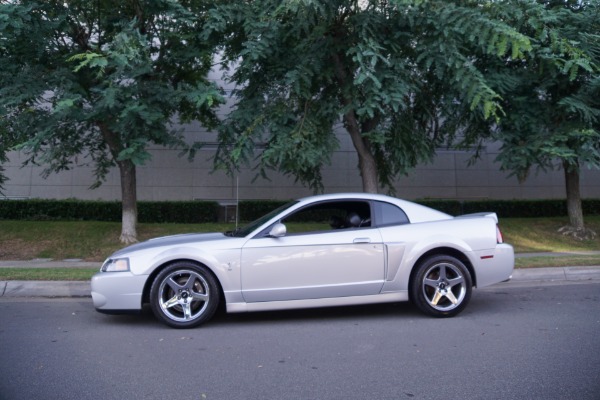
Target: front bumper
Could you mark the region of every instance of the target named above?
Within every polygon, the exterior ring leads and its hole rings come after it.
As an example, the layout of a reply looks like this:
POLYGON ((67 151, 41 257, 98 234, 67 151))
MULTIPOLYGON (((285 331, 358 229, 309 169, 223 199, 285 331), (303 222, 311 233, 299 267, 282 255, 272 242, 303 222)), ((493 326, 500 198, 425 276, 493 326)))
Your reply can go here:
POLYGON ((99 272, 92 277, 91 284, 91 294, 94 306, 99 312, 108 313, 121 313, 141 310, 142 306, 142 299, 144 287, 148 277, 147 275, 134 275, 130 272, 99 272))

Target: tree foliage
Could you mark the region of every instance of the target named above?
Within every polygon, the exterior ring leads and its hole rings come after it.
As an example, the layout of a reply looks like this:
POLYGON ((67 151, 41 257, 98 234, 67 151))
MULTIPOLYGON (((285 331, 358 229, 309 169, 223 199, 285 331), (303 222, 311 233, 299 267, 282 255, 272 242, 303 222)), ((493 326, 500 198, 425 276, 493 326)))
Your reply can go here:
POLYGON ((44 165, 46 174, 71 168, 84 162, 95 166, 96 186, 101 183, 111 166, 118 165, 121 175, 124 218, 123 240, 134 239, 136 216, 135 167, 149 160, 148 145, 186 146, 180 133, 169 126, 175 116, 183 121, 198 120, 210 128, 217 121, 211 109, 222 100, 217 88, 205 78, 211 66, 213 50, 199 35, 204 22, 205 2, 192 0, 175 2, 166 0, 126 1, 109 0, 94 2, 82 0, 62 0, 34 1, 25 0, 0 3, 0 128, 10 141, 3 141, 0 153, 4 155, 16 142, 27 157, 26 162, 44 165))
POLYGON ((431 160, 437 147, 453 138, 460 126, 465 127, 474 113, 485 119, 496 119, 503 114, 498 93, 493 89, 476 63, 478 57, 521 58, 531 47, 528 38, 493 15, 497 2, 427 0, 365 1, 332 0, 318 1, 258 1, 226 3, 212 10, 207 25, 210 34, 225 38, 223 49, 223 65, 231 67, 230 81, 238 85, 235 94, 238 103, 219 133, 222 146, 216 160, 229 168, 254 160, 257 143, 265 146, 258 155, 261 170, 274 168, 291 175, 318 190, 322 188, 320 170, 338 144, 334 131, 342 124, 350 136, 357 152, 364 191, 377 191, 380 185, 391 189, 395 178, 420 163, 431 160))
POLYGON ((495 89, 503 97, 502 106, 506 113, 495 128, 495 136, 504 143, 499 158, 503 168, 524 180, 532 168, 552 169, 557 167, 564 168, 571 224, 580 229, 584 229, 579 190, 579 171, 582 166, 600 168, 600 8, 596 2, 567 1, 542 1, 538 2, 519 2, 502 17, 512 20, 522 33, 532 37, 532 50, 523 61, 506 60, 501 63, 488 63, 488 73, 495 89))

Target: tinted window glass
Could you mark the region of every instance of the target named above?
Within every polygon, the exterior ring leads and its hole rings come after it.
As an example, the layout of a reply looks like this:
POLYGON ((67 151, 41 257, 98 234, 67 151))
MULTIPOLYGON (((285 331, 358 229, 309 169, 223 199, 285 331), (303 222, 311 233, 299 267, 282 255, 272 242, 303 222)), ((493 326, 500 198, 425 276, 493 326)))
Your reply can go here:
POLYGON ((344 229, 363 228, 371 226, 371 220, 369 203, 362 201, 330 201, 309 206, 297 211, 283 219, 282 221, 287 227, 288 234, 295 234, 320 231, 330 231, 338 229, 344 229))
POLYGON ((379 226, 395 225, 406 224, 410 222, 407 216, 402 209, 392 204, 381 202, 376 202, 375 209, 376 210, 377 224, 379 226))
POLYGON ((277 214, 290 207, 297 203, 297 201, 292 201, 276 209, 261 217, 247 225, 234 231, 231 231, 224 233, 229 236, 240 237, 244 237, 276 215, 277 214))

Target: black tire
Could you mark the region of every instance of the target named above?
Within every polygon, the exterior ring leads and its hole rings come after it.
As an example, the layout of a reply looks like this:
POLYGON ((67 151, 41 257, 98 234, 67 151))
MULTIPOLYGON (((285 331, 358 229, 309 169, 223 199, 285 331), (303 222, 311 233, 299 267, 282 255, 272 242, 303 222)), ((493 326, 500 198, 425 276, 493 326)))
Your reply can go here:
POLYGON ((189 328, 196 327, 211 319, 217 309, 220 302, 220 293, 217 282, 210 271, 206 267, 185 261, 181 261, 170 265, 160 272, 152 284, 150 294, 151 309, 158 320, 174 328, 189 328))
POLYGON ((410 294, 412 302, 425 314, 436 317, 452 317, 464 310, 470 299, 472 291, 472 277, 466 266, 457 258, 447 255, 438 255, 426 259, 418 265, 410 283, 410 294))

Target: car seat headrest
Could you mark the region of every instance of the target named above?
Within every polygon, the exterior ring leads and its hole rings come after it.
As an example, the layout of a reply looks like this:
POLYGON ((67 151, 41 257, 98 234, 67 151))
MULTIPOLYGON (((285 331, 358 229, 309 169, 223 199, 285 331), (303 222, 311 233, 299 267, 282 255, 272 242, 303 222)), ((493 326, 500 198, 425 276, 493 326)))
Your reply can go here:
POLYGON ((355 212, 351 212, 347 214, 346 219, 346 225, 349 227, 359 227, 361 223, 361 219, 359 215, 355 212))

